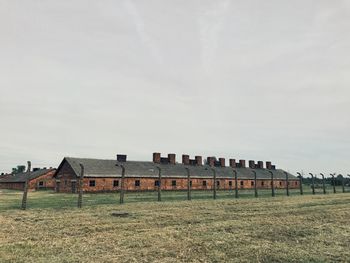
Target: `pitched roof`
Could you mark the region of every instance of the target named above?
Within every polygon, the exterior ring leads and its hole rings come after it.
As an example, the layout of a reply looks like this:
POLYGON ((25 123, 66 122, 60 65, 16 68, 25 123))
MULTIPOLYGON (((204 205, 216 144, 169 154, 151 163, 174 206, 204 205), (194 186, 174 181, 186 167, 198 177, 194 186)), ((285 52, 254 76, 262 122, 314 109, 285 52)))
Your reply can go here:
MULTIPOLYGON (((186 168, 189 168, 191 177, 212 178, 214 173, 209 165, 198 166, 186 165, 178 163, 174 165, 168 164, 156 164, 152 162, 138 161, 128 161, 119 164, 124 164, 126 177, 158 177, 158 171, 157 166, 161 168, 162 172, 162 177, 187 177, 186 168)), ((116 160, 109 160, 95 159, 79 158, 65 157, 56 173, 57 174, 62 164, 66 161, 70 164, 76 175, 80 175, 81 169, 79 164, 83 164, 84 168, 84 177, 121 177, 121 168, 116 166, 117 162, 116 160)), ((242 168, 235 168, 238 178, 243 179, 254 179, 253 170, 257 172, 257 178, 262 179, 270 179, 271 175, 269 171, 272 171, 275 179, 286 179, 285 171, 278 169, 274 170, 242 168)), ((234 178, 233 172, 231 167, 212 167, 216 170, 217 178, 234 178)), ((298 178, 288 172, 289 178, 293 180, 298 178)))
POLYGON ((32 180, 46 174, 51 171, 56 170, 54 169, 40 169, 40 170, 22 173, 11 175, 8 176, 0 179, 0 183, 24 183, 28 177, 30 181, 31 180, 32 180))

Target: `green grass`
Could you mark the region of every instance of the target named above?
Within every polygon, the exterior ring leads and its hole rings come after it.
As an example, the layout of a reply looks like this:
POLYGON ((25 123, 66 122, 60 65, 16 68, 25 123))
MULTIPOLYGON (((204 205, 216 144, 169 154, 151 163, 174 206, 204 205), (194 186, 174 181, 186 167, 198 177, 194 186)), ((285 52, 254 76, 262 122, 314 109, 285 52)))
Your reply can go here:
POLYGON ((259 198, 254 198, 254 191, 242 191, 240 199, 235 199, 232 192, 218 192, 218 200, 211 200, 212 192, 193 192, 193 201, 186 201, 186 192, 163 192, 163 203, 156 202, 157 193, 127 193, 124 206, 119 204, 119 193, 103 194, 84 194, 84 207, 80 209, 76 208, 77 195, 67 194, 57 194, 47 191, 29 192, 28 211, 20 211, 21 192, 0 190, 0 262, 349 262, 350 256, 349 246, 350 242, 350 193, 320 194, 323 189, 317 189, 319 193, 313 197, 308 190, 302 197, 294 189, 290 197, 286 197, 284 191, 279 191, 275 198, 270 198, 270 191, 259 191, 259 198), (110 216, 115 211, 129 212, 130 216, 126 218, 110 216))

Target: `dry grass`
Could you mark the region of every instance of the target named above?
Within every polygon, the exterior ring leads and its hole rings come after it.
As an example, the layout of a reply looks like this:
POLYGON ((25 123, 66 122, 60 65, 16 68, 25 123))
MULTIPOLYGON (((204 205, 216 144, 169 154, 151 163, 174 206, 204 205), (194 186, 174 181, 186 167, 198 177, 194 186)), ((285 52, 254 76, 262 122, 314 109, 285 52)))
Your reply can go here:
MULTIPOLYGON (((33 209, 26 211, 14 209, 0 210, 0 262, 335 262, 350 262, 350 207, 350 193, 346 194, 284 197, 252 199, 201 200, 170 202, 141 202, 111 205, 91 206, 79 210, 75 208, 59 209, 33 209), (123 211, 131 213, 129 218, 111 217, 113 211, 123 211)), ((6 194, 0 195, 0 202, 6 201, 6 194)), ((35 193, 45 198, 46 193, 35 193)))

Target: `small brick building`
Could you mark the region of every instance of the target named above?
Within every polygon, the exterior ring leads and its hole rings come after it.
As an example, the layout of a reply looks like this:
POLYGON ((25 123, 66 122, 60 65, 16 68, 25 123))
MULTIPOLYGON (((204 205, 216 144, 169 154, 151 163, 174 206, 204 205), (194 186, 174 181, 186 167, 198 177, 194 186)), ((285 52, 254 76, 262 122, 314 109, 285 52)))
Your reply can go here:
POLYGON ((57 169, 51 169, 53 168, 48 169, 44 168, 45 169, 35 169, 32 171, 17 174, 13 174, 7 175, 1 178, 0 179, 0 189, 24 190, 26 180, 28 180, 28 189, 34 191, 32 190, 47 189, 55 189, 55 181, 53 177, 57 169))
POLYGON ((213 157, 208 157, 205 165, 200 155, 191 160, 188 155, 182 155, 182 163, 177 163, 175 154, 169 154, 167 158, 161 157, 160 153, 153 153, 153 161, 128 161, 125 155, 118 155, 116 160, 108 160, 65 157, 57 169, 55 176, 56 180, 56 192, 76 192, 81 171, 80 164, 84 165, 83 192, 101 192, 116 191, 120 190, 122 169, 115 164, 122 164, 125 168, 125 177, 124 186, 126 191, 154 191, 158 189, 159 182, 159 167, 161 170, 161 186, 162 190, 186 190, 188 181, 187 171, 190 175, 190 184, 192 190, 208 190, 213 189, 214 180, 213 180, 215 170, 216 174, 216 185, 218 190, 228 190, 235 189, 234 170, 237 174, 239 189, 250 189, 254 188, 254 171, 257 175, 257 187, 261 189, 264 188, 271 188, 271 173, 273 173, 275 188, 286 188, 286 174, 288 174, 290 188, 299 188, 299 179, 291 174, 276 168, 270 162, 266 162, 266 168, 263 167, 263 162, 259 162, 249 161, 249 167, 246 167, 244 159, 237 162, 233 159, 230 159, 230 165, 226 166, 224 157, 217 159, 213 157))

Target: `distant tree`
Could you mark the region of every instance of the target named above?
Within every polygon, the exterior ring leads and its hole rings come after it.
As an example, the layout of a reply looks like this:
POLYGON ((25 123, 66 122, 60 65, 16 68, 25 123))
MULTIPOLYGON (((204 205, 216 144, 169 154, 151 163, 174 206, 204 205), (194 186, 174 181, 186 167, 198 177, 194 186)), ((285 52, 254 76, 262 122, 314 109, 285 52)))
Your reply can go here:
POLYGON ((13 168, 12 169, 12 173, 14 174, 23 173, 25 171, 26 167, 27 166, 21 165, 17 165, 17 167, 13 168))

